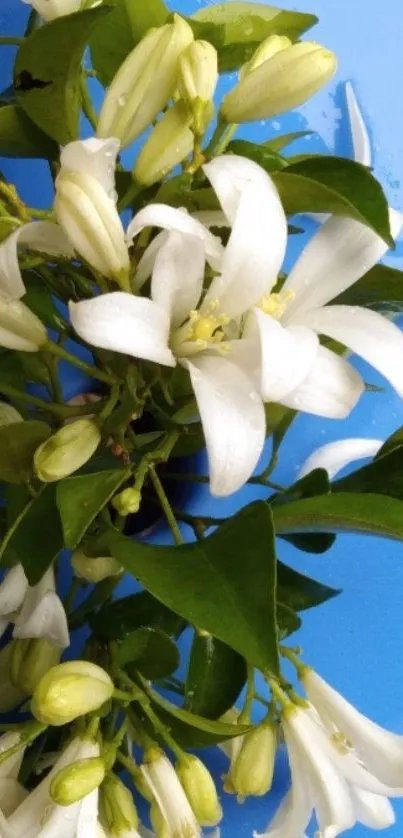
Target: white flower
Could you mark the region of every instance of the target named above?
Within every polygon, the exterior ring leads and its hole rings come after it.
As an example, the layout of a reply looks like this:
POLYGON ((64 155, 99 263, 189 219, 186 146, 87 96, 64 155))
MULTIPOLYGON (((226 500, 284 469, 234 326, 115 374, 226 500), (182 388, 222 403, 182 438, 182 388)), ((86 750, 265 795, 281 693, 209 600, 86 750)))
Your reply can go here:
POLYGON ((0 822, 0 831, 3 838, 11 838, 96 838, 97 834, 98 812, 98 788, 79 801, 69 806, 60 806, 54 803, 50 795, 50 788, 53 778, 63 769, 79 760, 99 757, 100 753, 99 745, 92 741, 75 738, 65 749, 47 776, 29 795, 5 822, 0 822))
POLYGON ((253 162, 236 156, 224 156, 206 165, 205 170, 221 203, 227 226, 233 227, 224 253, 220 242, 196 219, 179 210, 162 205, 150 205, 135 217, 128 229, 129 240, 148 226, 164 227, 165 232, 156 237, 139 266, 138 287, 152 270, 151 300, 118 292, 70 305, 71 321, 78 334, 91 344, 170 366, 180 363, 189 371, 204 430, 210 466, 211 488, 214 495, 226 495, 238 490, 253 472, 263 447, 265 428, 263 403, 250 377, 240 367, 237 355, 249 349, 247 343, 238 339, 239 329, 236 321, 274 284, 284 256, 287 233, 286 219, 277 193, 268 175, 253 162), (202 300, 205 258, 217 274, 202 300))
POLYGON ((70 258, 74 256, 74 249, 61 229, 55 224, 43 221, 35 221, 21 226, 3 241, 0 246, 0 293, 14 300, 18 300, 24 295, 26 290, 22 278, 18 261, 18 247, 26 248, 56 256, 62 256, 70 258))
POLYGON ((150 755, 150 759, 140 768, 152 792, 159 809, 169 828, 169 833, 178 838, 199 838, 201 831, 182 786, 173 766, 162 752, 157 750, 150 755))
POLYGON ((346 93, 347 104, 354 155, 354 160, 359 163, 368 167, 372 166, 372 154, 370 141, 367 129, 355 95, 354 90, 350 82, 347 82, 345 89, 346 93))
POLYGON ((315 450, 307 459, 301 468, 298 476, 301 478, 318 468, 326 469, 331 480, 340 471, 351 463, 362 459, 376 456, 383 444, 383 440, 359 438, 349 438, 329 443, 315 450))
POLYGON ((48 569, 38 584, 32 587, 29 586, 22 565, 17 565, 8 572, 0 586, 0 631, 4 632, 9 622, 14 622, 13 637, 18 638, 45 638, 57 648, 64 649, 69 645, 69 635, 67 619, 63 604, 56 592, 54 573, 53 568, 48 569))
MULTIPOLYGON (((53 20, 61 16, 64 16, 79 11, 83 5, 83 0, 24 0, 22 1, 29 4, 47 21, 53 20)), ((94 2, 90 4, 86 4, 86 8, 90 5, 97 5, 101 0, 94 0, 94 2)))
MULTIPOLYGON (((24 754, 25 748, 21 747, 17 752, 0 764, 0 809, 5 817, 10 816, 23 801, 27 794, 22 786, 18 781, 18 776, 21 766, 24 754)), ((21 734, 17 731, 11 731, 0 736, 0 754, 2 754, 19 743, 21 734)))

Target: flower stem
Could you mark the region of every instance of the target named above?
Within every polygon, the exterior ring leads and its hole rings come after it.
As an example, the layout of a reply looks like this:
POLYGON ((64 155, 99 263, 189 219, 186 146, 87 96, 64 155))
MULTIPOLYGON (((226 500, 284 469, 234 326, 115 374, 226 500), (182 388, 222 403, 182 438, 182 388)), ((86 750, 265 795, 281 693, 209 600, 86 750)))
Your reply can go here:
POLYGON ((236 130, 239 125, 232 123, 227 123, 219 116, 214 134, 207 148, 204 152, 205 159, 210 159, 224 153, 236 130))
MULTIPOLYGON (((13 536, 17 530, 24 518, 26 514, 34 503, 38 497, 42 492, 46 486, 42 486, 36 494, 32 497, 30 499, 13 522, 5 534, 0 546, 0 562, 13 536)), ((0 765, 1 763, 1 756, 0 758, 0 765)))
POLYGON ((183 751, 171 735, 169 730, 166 726, 160 719, 151 707, 151 703, 147 693, 136 684, 123 672, 119 670, 119 675, 120 679, 134 690, 134 698, 141 706, 144 712, 153 726, 155 731, 159 734, 166 744, 180 760, 183 756, 183 751))
POLYGON ((80 81, 80 87, 82 107, 84 113, 89 122, 94 130, 96 131, 97 127, 98 118, 92 103, 87 85, 85 75, 82 73, 80 81))
POLYGON ((175 542, 178 546, 184 543, 184 541, 181 533, 174 513, 172 507, 153 464, 149 465, 149 474, 158 498, 167 520, 169 526, 175 542))
POLYGON ((285 646, 280 646, 279 649, 282 656, 287 659, 293 664, 297 671, 298 677, 302 678, 309 668, 307 665, 302 662, 298 656, 297 652, 290 648, 285 646))
POLYGON ((293 704, 286 692, 283 690, 276 678, 270 677, 267 680, 267 681, 271 689, 273 696, 281 706, 283 710, 289 711, 293 708, 293 704))
POLYGON ((25 39, 24 37, 8 36, 1 36, 0 39, 0 45, 21 46, 25 39))
POLYGON ((0 192, 14 209, 17 215, 21 220, 22 222, 26 223, 30 221, 30 215, 25 204, 19 197, 16 188, 12 185, 0 180, 0 192))
POLYGON ((59 345, 52 342, 53 341, 48 341, 44 347, 47 351, 51 352, 59 358, 68 362, 85 372, 92 377, 95 377, 111 386, 115 385, 115 379, 109 374, 95 366, 82 360, 59 345))
POLYGON ((134 200, 137 196, 142 190, 142 188, 140 184, 133 180, 129 187, 120 200, 118 204, 118 211, 121 212, 129 207, 134 200))

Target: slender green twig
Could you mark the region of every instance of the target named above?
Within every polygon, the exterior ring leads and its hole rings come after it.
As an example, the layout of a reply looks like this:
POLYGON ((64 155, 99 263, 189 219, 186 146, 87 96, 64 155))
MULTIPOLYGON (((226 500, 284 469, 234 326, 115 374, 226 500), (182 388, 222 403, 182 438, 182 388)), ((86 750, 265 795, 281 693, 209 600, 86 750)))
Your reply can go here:
POLYGON ((85 372, 92 377, 95 377, 111 386, 115 385, 115 379, 109 374, 95 366, 84 361, 75 355, 69 352, 61 346, 50 341, 48 341, 44 348, 61 359, 70 363, 85 372))
POLYGON ((0 45, 19 46, 24 42, 25 38, 21 37, 13 36, 1 36, 0 39, 0 45))
POLYGON ((17 402, 34 406, 45 412, 51 413, 62 419, 99 412, 102 408, 104 401, 96 402, 98 403, 73 406, 62 404, 56 404, 52 402, 48 402, 41 398, 17 389, 8 384, 0 383, 0 393, 12 399, 17 402))
POLYGON ((163 510, 172 534, 177 545, 183 544, 184 540, 180 531, 176 518, 169 500, 156 471, 154 465, 149 465, 149 474, 160 503, 163 510))

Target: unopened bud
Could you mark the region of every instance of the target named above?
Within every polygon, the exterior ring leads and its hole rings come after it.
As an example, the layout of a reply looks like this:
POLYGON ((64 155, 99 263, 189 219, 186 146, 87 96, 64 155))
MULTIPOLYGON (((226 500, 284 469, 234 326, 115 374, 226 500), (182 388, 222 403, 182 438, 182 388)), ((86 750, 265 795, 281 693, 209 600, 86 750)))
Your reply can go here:
POLYGON ((298 107, 318 92, 335 74, 337 67, 337 60, 334 53, 313 42, 300 42, 278 52, 245 75, 238 84, 224 99, 221 115, 227 122, 239 123, 272 117, 298 107))
POLYGON ((0 427, 24 421, 23 418, 19 412, 11 405, 5 402, 0 402, 0 427))
POLYGON ((124 490, 113 498, 112 504, 119 514, 123 516, 130 514, 134 514, 139 511, 141 500, 141 492, 133 486, 124 490))
POLYGON ((50 787, 50 795, 52 799, 57 805, 64 806, 69 806, 79 801, 99 787, 103 781, 105 776, 105 768, 103 760, 99 757, 92 757, 94 758, 82 759, 60 770, 52 780, 50 787))
POLYGON ((116 836, 128 836, 138 828, 139 820, 132 794, 120 779, 116 775, 108 774, 102 786, 101 793, 101 808, 102 818, 109 832, 116 836))
POLYGON ((44 325, 35 314, 33 314, 27 306, 19 300, 12 300, 4 296, 0 295, 0 346, 10 349, 29 352, 37 352, 40 348, 44 346, 47 340, 47 333, 44 325))
POLYGON ((193 121, 192 112, 184 102, 180 101, 170 108, 154 128, 151 134, 145 143, 138 157, 133 170, 133 176, 140 184, 148 186, 164 178, 175 166, 183 161, 191 153, 194 143, 194 137, 190 127, 193 121))
POLYGON ((241 81, 249 73, 279 52, 292 46, 292 42, 287 36, 271 35, 261 43, 254 53, 251 59, 241 67, 239 74, 241 81))
POLYGON ((71 565, 76 576, 92 584, 96 584, 105 579, 110 577, 119 575, 122 571, 122 567, 114 558, 109 556, 92 558, 87 556, 79 549, 73 552, 71 559, 71 565))
POLYGON ((150 817, 152 828, 155 834, 156 838, 171 838, 172 833, 171 832, 168 823, 164 817, 157 802, 154 800, 151 805, 150 810, 150 817))
POLYGON ((179 66, 178 61, 182 52, 193 40, 193 32, 189 25, 179 15, 174 15, 174 22, 148 31, 140 42, 125 60, 109 87, 100 113, 97 132, 99 137, 117 137, 123 146, 127 146, 151 124, 155 118, 167 105, 177 87, 179 66))
POLYGON ((270 790, 272 783, 277 740, 275 727, 270 723, 262 723, 252 731, 244 736, 242 746, 231 767, 228 777, 228 789, 236 793, 241 799, 251 796, 263 796, 270 790))
POLYGON ((12 666, 12 677, 13 683, 27 695, 32 695, 41 679, 51 669, 59 663, 61 655, 61 649, 56 647, 44 638, 39 638, 35 639, 16 639, 13 645, 12 666))
POLYGON ((101 440, 101 436, 98 426, 90 419, 80 419, 75 422, 63 427, 38 447, 34 456, 34 466, 37 477, 44 482, 51 482, 59 480, 72 474, 88 461, 97 448, 101 440))
POLYGON ((17 707, 26 697, 25 693, 18 687, 13 682, 11 674, 12 663, 15 641, 9 643, 1 649, 0 654, 0 713, 6 713, 17 707))
POLYGON ((81 661, 74 661, 57 665, 43 677, 35 690, 32 709, 36 718, 43 723, 55 726, 60 726, 68 723, 86 714, 98 710, 112 697, 114 690, 114 685, 108 673, 100 667, 89 662, 81 661))
POLYGON ((213 114, 214 108, 212 102, 218 78, 218 58, 216 49, 208 42, 200 40, 191 43, 181 55, 179 61, 179 91, 182 97, 192 111, 194 120, 193 126, 196 134, 201 135, 203 134, 213 114))
POLYGON ((210 773, 202 761, 193 755, 186 755, 176 764, 176 770, 192 809, 197 819, 201 826, 215 826, 222 820, 222 809, 218 799, 216 787, 213 779, 210 773))

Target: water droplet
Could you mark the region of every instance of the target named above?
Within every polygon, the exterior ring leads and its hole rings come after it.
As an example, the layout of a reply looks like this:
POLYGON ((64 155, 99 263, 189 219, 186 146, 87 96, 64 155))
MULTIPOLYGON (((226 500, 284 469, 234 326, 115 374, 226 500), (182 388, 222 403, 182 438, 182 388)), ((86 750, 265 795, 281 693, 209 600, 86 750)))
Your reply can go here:
POLYGON ((122 95, 118 98, 117 103, 119 107, 123 107, 126 103, 127 99, 126 100, 126 96, 122 95))

